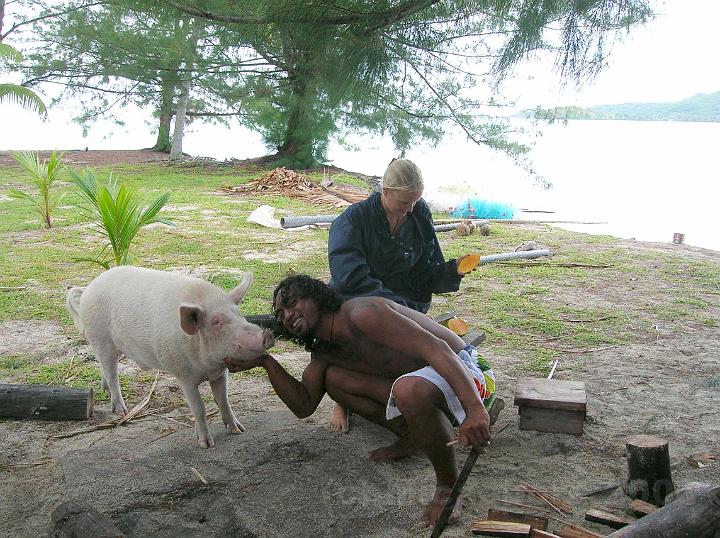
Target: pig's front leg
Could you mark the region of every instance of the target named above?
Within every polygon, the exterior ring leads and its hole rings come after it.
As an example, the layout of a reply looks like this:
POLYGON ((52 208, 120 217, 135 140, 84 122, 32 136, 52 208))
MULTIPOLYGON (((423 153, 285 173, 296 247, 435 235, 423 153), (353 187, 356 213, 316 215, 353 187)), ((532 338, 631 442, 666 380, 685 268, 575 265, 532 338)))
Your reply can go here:
POLYGON ((209 381, 213 395, 221 414, 224 423, 227 429, 232 433, 240 433, 246 431, 244 427, 238 420, 231 409, 228 398, 227 389, 227 376, 228 372, 226 368, 220 376, 215 379, 209 381))
POLYGON ((215 443, 209 431, 207 421, 205 405, 202 400, 197 384, 181 382, 181 386, 187 402, 194 417, 195 421, 195 429, 199 445, 204 448, 214 447, 215 443))

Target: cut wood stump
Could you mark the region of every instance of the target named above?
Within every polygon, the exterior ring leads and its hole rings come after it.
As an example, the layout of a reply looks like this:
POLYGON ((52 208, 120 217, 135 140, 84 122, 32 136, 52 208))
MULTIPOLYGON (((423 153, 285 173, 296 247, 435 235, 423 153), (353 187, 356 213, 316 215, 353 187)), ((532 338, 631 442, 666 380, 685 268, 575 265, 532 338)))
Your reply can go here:
POLYGON ((674 490, 671 474, 668 443, 665 439, 648 435, 637 435, 627 438, 626 445, 628 464, 628 477, 624 487, 625 493, 632 499, 640 499, 644 501, 653 503, 658 506, 663 506, 666 495, 674 490))
POLYGON ((530 531, 530 524, 503 521, 477 520, 473 523, 472 529, 472 533, 476 535, 492 536, 497 537, 519 537, 528 538, 530 531))
POLYGON ((524 430, 530 430, 553 433, 567 433, 577 435, 582 435, 586 411, 586 396, 584 383, 580 382, 525 377, 518 379, 514 397, 514 405, 518 406, 520 416, 519 429, 524 430))
POLYGON ((35 385, 0 384, 0 416, 18 418, 25 418, 45 420, 86 420, 92 415, 94 403, 94 394, 92 389, 84 389, 59 386, 35 385))
POLYGON ((616 529, 622 528, 637 521, 636 517, 625 515, 619 515, 595 509, 591 509, 586 512, 585 517, 586 520, 603 524, 616 529))
POLYGON ((625 527, 611 534, 609 538, 644 538, 651 537, 674 538, 717 538, 720 534, 720 486, 703 483, 691 483, 669 495, 665 506, 643 517, 633 524, 625 527))
POLYGON ((77 500, 71 500, 61 504, 52 512, 50 538, 125 538, 124 534, 118 529, 109 517, 97 511, 87 503, 77 500))
POLYGON ((495 509, 488 509, 487 519, 494 521, 503 521, 529 524, 532 529, 546 530, 548 525, 548 519, 547 517, 495 509))

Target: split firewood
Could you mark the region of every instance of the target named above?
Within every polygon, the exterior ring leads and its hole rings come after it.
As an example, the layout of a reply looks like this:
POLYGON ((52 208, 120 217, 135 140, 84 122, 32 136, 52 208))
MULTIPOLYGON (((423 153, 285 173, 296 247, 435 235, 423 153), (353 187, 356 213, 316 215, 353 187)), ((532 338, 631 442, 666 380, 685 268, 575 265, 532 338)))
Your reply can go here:
POLYGON ((544 502, 560 514, 564 515, 573 513, 572 507, 566 502, 547 493, 543 493, 527 484, 522 484, 521 487, 530 495, 544 502))
POLYGON ((565 525, 559 529, 554 533, 562 538, 604 538, 603 535, 596 533, 579 526, 573 525, 565 525))
POLYGON ((637 499, 629 503, 628 511, 631 515, 635 515, 641 517, 649 514, 657 510, 658 507, 650 503, 637 499))
POLYGON ((603 524, 611 527, 617 529, 624 527, 637 521, 636 517, 625 515, 619 515, 595 509, 591 509, 586 512, 585 517, 586 520, 603 524))
POLYGON ((548 525, 548 517, 501 510, 490 508, 488 511, 487 519, 494 521, 502 521, 528 524, 535 529, 546 530, 548 525))
POLYGON ((471 529, 473 534, 478 535, 501 537, 522 537, 527 538, 530 533, 530 524, 501 521, 481 520, 476 520, 471 529))
POLYGON ((533 529, 531 528, 530 534, 530 538, 560 538, 559 536, 553 533, 545 531, 538 529, 533 529))

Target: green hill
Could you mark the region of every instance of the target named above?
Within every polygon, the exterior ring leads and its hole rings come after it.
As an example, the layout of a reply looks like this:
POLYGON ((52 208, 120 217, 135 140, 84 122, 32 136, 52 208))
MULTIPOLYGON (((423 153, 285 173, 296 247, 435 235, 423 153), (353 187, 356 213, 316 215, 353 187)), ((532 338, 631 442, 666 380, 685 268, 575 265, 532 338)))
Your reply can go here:
POLYGON ((565 107, 526 109, 519 113, 520 117, 550 120, 569 120, 573 119, 592 120, 626 120, 649 121, 679 121, 720 122, 720 91, 708 94, 702 93, 680 101, 660 103, 630 103, 599 105, 588 108, 574 107, 565 107))

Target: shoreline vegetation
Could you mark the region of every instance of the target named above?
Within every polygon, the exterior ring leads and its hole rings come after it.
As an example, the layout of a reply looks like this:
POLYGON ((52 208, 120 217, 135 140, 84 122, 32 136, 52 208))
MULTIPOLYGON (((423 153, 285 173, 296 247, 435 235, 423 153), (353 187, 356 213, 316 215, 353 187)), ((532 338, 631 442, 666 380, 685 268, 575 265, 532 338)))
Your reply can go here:
POLYGON ((657 103, 627 103, 599 105, 587 108, 572 106, 565 106, 549 108, 538 107, 534 109, 525 109, 514 116, 529 119, 552 121, 581 120, 615 120, 638 121, 669 121, 692 122, 720 122, 720 91, 708 94, 702 93, 680 101, 657 103))

